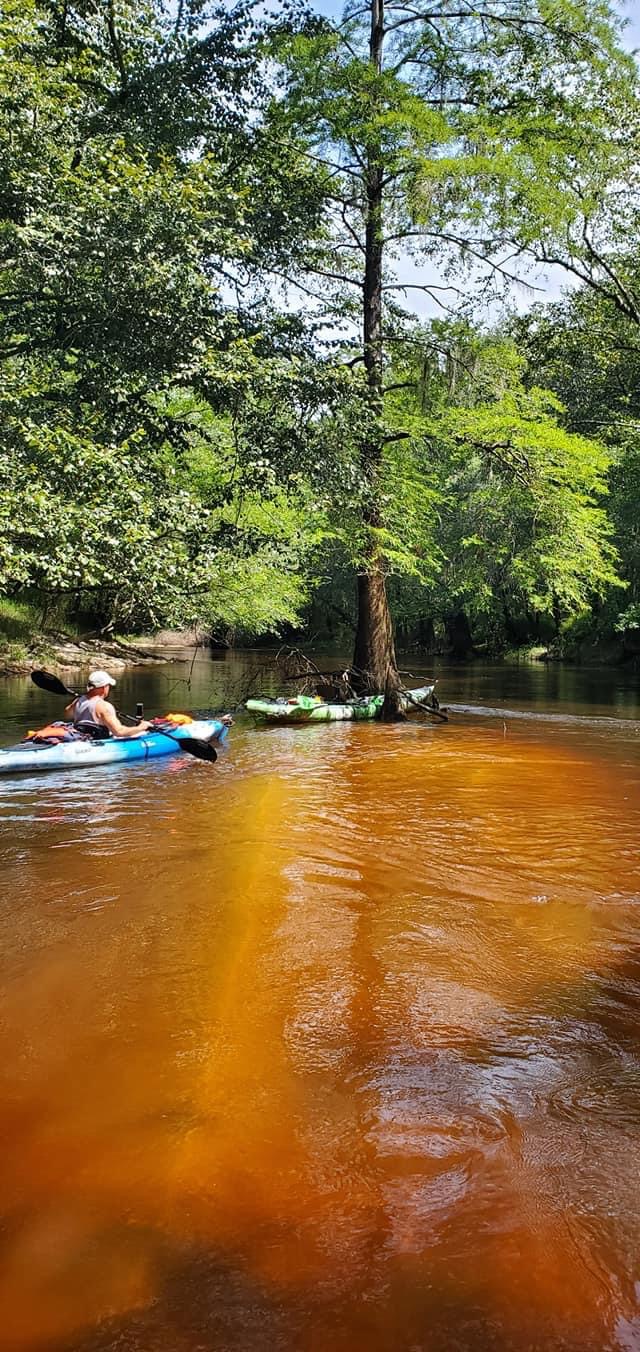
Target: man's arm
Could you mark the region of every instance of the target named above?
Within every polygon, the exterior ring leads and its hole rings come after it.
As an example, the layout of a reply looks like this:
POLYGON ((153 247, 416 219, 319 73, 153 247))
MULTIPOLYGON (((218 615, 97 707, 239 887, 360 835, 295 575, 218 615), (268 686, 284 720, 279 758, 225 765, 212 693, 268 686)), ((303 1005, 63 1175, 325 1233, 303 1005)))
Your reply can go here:
POLYGON ((153 726, 146 719, 134 727, 127 727, 121 723, 113 705, 108 701, 101 699, 96 702, 95 711, 97 718, 106 726, 113 736, 121 738, 136 738, 147 732, 153 726))

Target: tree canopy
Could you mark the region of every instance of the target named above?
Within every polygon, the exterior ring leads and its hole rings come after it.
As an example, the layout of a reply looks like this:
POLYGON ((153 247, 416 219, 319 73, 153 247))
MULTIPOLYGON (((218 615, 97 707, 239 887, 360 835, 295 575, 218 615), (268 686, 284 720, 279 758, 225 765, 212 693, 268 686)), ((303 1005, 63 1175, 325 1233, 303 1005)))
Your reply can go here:
POLYGON ((234 6, 130 1, 7 0, 0 17, 0 588, 10 597, 30 599, 127 630, 186 623, 253 636, 301 624, 314 591, 356 627, 355 662, 364 683, 392 691, 398 682, 387 585, 405 633, 464 614, 483 639, 498 644, 556 629, 577 613, 608 614, 611 627, 634 621, 640 568, 634 512, 638 473, 635 368, 637 335, 637 77, 608 4, 506 0, 471 8, 452 0, 421 6, 371 0, 332 23, 291 2, 269 16, 243 0, 234 6), (582 286, 563 302, 497 322, 494 299, 520 279, 528 258, 558 261, 582 286), (441 317, 418 321, 411 299, 425 295, 441 317), (356 609, 343 599, 348 578, 356 582, 356 609))

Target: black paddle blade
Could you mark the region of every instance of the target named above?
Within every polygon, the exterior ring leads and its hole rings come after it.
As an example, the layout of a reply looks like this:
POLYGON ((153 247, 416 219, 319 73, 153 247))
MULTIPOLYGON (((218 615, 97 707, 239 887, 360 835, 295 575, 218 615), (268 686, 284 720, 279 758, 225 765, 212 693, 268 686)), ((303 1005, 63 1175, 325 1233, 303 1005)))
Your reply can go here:
POLYGON ((76 692, 67 687, 60 679, 51 673, 41 670, 33 670, 31 673, 31 680, 36 686, 53 694, 62 695, 75 696, 76 692))
POLYGON ((217 753, 214 747, 209 743, 198 739, 188 738, 173 738, 178 744, 182 750, 195 757, 213 764, 217 759, 217 753))

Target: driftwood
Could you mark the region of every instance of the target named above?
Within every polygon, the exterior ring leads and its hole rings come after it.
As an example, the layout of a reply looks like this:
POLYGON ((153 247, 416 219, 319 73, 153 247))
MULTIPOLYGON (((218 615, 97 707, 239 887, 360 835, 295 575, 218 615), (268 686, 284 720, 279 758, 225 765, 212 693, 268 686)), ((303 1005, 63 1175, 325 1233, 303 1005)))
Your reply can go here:
POLYGON ((303 692, 310 689, 327 703, 343 703, 354 698, 354 693, 350 680, 351 668, 340 670, 320 670, 314 662, 298 649, 285 649, 276 655, 276 666, 285 667, 281 679, 285 682, 297 682, 303 692), (290 669, 293 664, 295 670, 290 669))
POLYGON ((282 679, 286 682, 298 680, 308 680, 317 677, 343 677, 344 673, 340 671, 332 670, 317 670, 305 672, 298 672, 291 675, 285 675, 282 679))

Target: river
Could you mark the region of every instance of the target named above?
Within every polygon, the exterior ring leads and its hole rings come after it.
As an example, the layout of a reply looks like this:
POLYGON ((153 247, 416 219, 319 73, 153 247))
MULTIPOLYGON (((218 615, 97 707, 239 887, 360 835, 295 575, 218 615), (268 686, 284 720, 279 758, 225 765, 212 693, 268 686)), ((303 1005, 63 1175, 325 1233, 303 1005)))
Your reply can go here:
MULTIPOLYGON (((439 671, 441 700, 457 709, 449 724, 364 725, 260 730, 239 719, 215 767, 185 757, 1 782, 0 1105, 0 1347, 5 1352, 597 1352, 640 1350, 640 700, 634 675, 529 665, 470 667, 439 671)), ((263 657, 244 655, 129 671, 115 692, 123 709, 143 698, 147 711, 215 707, 238 700, 263 657)), ((59 713, 59 704, 21 679, 0 688, 0 738, 4 744, 59 713)))

